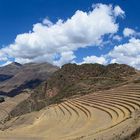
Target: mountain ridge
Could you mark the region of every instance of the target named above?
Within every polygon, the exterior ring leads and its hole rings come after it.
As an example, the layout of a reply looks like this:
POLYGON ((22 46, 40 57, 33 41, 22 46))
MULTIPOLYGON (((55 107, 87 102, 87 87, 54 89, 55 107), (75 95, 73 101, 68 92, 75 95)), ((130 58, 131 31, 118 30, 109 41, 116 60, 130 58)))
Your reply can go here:
POLYGON ((0 95, 13 96, 17 95, 20 92, 24 89, 27 88, 33 88, 38 85, 45 80, 54 72, 59 69, 59 68, 48 63, 32 63, 24 64, 22 65, 16 62, 14 62, 6 66, 0 68, 0 95))

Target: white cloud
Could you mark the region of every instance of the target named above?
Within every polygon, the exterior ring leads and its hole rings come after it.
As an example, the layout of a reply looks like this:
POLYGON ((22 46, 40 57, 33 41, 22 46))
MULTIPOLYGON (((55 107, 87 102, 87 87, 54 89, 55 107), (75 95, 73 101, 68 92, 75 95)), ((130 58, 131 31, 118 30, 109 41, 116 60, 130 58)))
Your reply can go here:
POLYGON ((114 12, 116 16, 119 16, 124 17, 125 12, 119 7, 121 6, 117 6, 114 8, 114 12))
POLYGON ((132 38, 131 38, 128 43, 126 43, 121 45, 115 46, 113 50, 108 53, 110 54, 107 54, 108 58, 112 59, 111 60, 110 63, 122 63, 130 65, 139 69, 140 69, 140 39, 132 38))
POLYGON ((124 28, 123 33, 124 37, 139 37, 140 36, 140 32, 135 31, 134 29, 128 28, 124 28))
POLYGON ((65 52, 61 53, 60 59, 53 62, 55 63, 52 64, 59 66, 61 66, 61 65, 66 63, 70 63, 71 61, 72 60, 76 57, 72 51, 68 52, 65 52))
POLYGON ((0 65, 0 67, 2 67, 12 63, 12 61, 8 61, 5 63, 0 65))
POLYGON ((59 20, 55 23, 53 23, 47 18, 43 20, 43 23, 38 23, 33 25, 33 29, 27 33, 17 35, 17 36, 14 43, 0 50, 0 60, 2 61, 3 58, 8 61, 9 58, 15 58, 15 60, 21 63, 34 62, 42 62, 46 61, 52 63, 52 64, 61 65, 65 63, 73 61, 73 60, 76 56, 74 55, 74 51, 75 51, 79 48, 84 48, 88 46, 94 46, 101 45, 103 42, 103 36, 116 33, 118 30, 119 25, 116 22, 116 17, 118 16, 122 16, 124 13, 119 6, 113 7, 109 5, 100 4, 96 4, 92 10, 93 11, 86 12, 82 12, 84 11, 77 10, 73 16, 65 21, 61 20, 62 19, 59 20), (56 60, 56 56, 60 56, 59 59, 56 60))
POLYGON ((48 18, 45 18, 42 23, 45 25, 50 26, 54 25, 53 24, 48 18))
POLYGON ((98 56, 100 57, 94 56, 88 56, 84 58, 83 57, 83 62, 79 63, 81 64, 86 63, 96 63, 103 64, 114 63, 127 64, 134 67, 138 69, 140 69, 140 39, 132 38, 128 40, 130 41, 129 42, 116 46, 108 53, 104 55, 98 56))
POLYGON ((123 31, 124 38, 125 37, 127 37, 132 36, 136 34, 136 31, 130 28, 125 28, 123 31))
POLYGON ((122 37, 118 35, 114 35, 113 38, 113 40, 121 41, 122 39, 122 37))
POLYGON ((96 57, 98 56, 88 56, 83 58, 83 62, 80 64, 87 63, 93 63, 106 64, 107 62, 104 56, 96 57))

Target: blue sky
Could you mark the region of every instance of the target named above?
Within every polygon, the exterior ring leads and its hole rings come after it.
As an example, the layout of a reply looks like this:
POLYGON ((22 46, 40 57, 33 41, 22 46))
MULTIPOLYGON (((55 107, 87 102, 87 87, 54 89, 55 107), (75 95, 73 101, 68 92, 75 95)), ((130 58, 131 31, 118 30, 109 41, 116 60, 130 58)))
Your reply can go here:
POLYGON ((11 0, 13 1, 5 0, 1 0, 0 3, 0 49, 0 64, 3 65, 10 63, 12 61, 17 61, 21 63, 34 62, 49 62, 53 64, 61 66, 66 63, 73 62, 80 64, 83 63, 98 63, 105 64, 117 62, 118 63, 125 63, 140 69, 140 26, 139 28, 140 19, 138 16, 140 13, 140 7, 139 9, 140 2, 137 0, 69 0, 11 0), (59 19, 63 20, 58 30, 52 30, 56 24, 59 19), (104 17, 99 19, 95 18, 101 12, 105 13, 104 17), (99 29, 97 24, 99 24, 103 21, 105 23, 99 29), (118 15, 115 15, 115 7, 119 7, 118 11, 118 15), (104 4, 110 13, 102 7, 104 4), (90 16, 89 12, 95 13, 93 16, 90 16), (84 14, 85 12, 89 18, 85 17, 84 14), (78 10, 82 11, 76 14, 77 9, 78 10), (70 23, 67 23, 68 19, 70 19, 70 23), (93 11, 98 9, 97 13, 93 11), (76 18, 72 19, 75 14, 76 18), (51 29, 50 33, 47 28, 51 29), (64 33, 56 33, 60 31, 64 33), (35 25, 35 32, 33 25, 35 25), (81 22, 84 17, 83 23, 81 22), (85 31, 83 28, 86 26, 85 31), (98 23, 98 20, 102 21, 98 23), (41 49, 45 51, 43 53, 41 49), (110 4, 112 6, 110 9, 110 4), (66 26, 64 24, 67 22, 66 26), (98 5, 100 2, 100 6, 98 5), (78 17, 78 21, 76 20, 78 17), (91 22, 91 24, 87 23, 91 22), (55 33, 51 32, 55 31, 55 33), (91 32, 91 36, 89 35, 91 32), (81 36, 77 36, 81 34, 81 36))

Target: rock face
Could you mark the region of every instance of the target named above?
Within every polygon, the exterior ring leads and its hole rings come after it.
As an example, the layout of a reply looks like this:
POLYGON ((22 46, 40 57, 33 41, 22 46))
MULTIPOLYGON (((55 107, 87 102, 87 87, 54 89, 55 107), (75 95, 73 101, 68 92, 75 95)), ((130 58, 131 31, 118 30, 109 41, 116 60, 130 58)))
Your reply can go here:
POLYGON ((57 70, 58 70, 58 67, 52 65, 48 63, 30 63, 22 65, 18 63, 14 62, 4 67, 1 67, 0 70, 0 95, 13 96, 17 95, 19 93, 24 89, 28 88, 32 89, 38 85, 42 82, 44 81, 57 70))

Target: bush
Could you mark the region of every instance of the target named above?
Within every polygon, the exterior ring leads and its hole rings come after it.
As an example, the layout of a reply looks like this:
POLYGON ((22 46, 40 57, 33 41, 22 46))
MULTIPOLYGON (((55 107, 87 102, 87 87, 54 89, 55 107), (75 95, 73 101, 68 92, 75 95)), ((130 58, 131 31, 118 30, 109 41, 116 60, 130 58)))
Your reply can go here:
POLYGON ((5 101, 4 97, 0 97, 0 103, 1 103, 5 101))

